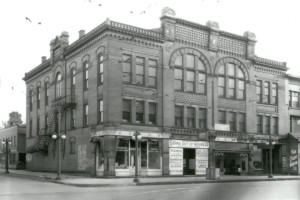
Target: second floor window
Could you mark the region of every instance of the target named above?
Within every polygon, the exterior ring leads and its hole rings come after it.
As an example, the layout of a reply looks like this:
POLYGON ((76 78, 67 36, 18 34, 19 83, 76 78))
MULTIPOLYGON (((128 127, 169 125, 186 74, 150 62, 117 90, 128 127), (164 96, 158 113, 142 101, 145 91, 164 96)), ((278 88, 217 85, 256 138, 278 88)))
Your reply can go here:
POLYGON ((87 90, 89 86, 88 83, 89 76, 88 72, 89 66, 88 62, 84 62, 83 67, 83 86, 84 90, 87 90))
POLYGON ((226 111, 223 111, 219 110, 218 113, 218 123, 221 124, 226 124, 226 111))
POLYGON ((46 113, 45 118, 45 130, 46 134, 48 131, 48 123, 49 123, 48 119, 48 115, 46 113))
POLYGON ((32 120, 30 120, 29 127, 29 137, 32 137, 32 120))
POLYGON ((37 90, 37 109, 40 109, 40 87, 37 87, 36 92, 37 90))
POLYGON ((157 81, 157 61, 155 60, 151 60, 150 58, 149 62, 148 73, 148 85, 151 86, 156 87, 157 81))
POLYGON ((72 96, 75 95, 75 91, 76 77, 76 71, 74 67, 71 71, 71 94, 72 96))
POLYGON ((45 82, 45 106, 48 106, 49 100, 49 83, 47 82, 45 82))
POLYGON ((123 101, 123 105, 122 118, 123 122, 131 122, 131 100, 124 99, 123 101))
POLYGON ((264 82, 264 92, 263 99, 263 103, 270 103, 270 83, 268 82, 264 82))
POLYGON ((245 132, 246 130, 246 114, 244 113, 239 113, 238 116, 239 114, 239 119, 238 117, 239 123, 239 131, 241 132, 245 132))
POLYGON ((276 96, 278 96, 277 92, 278 94, 278 87, 277 83, 272 83, 272 104, 277 104, 278 102, 278 97, 276 96))
POLYGON ((144 102, 140 101, 136 101, 136 123, 144 123, 144 102))
POLYGON ((256 83, 256 90, 257 100, 258 102, 262 102, 262 87, 261 89, 262 85, 262 81, 258 80, 256 83))
POLYGON ((257 115, 257 133, 263 133, 263 127, 262 129, 263 123, 262 124, 263 116, 261 115, 257 115))
POLYGON ((175 106, 175 126, 179 127, 183 127, 183 106, 175 106))
POLYGON ((58 73, 56 77, 55 92, 55 97, 58 98, 62 96, 62 78, 60 73, 58 73))
POLYGON ((191 107, 187 107, 187 127, 192 128, 196 127, 195 126, 195 115, 194 111, 195 113, 195 108, 191 107))
POLYGON ((270 116, 266 116, 265 119, 265 132, 266 134, 270 134, 270 116))
POLYGON ((207 119, 206 114, 206 109, 204 108, 199 108, 199 128, 202 129, 206 129, 206 117, 207 119))
POLYGON ((101 53, 98 57, 98 74, 99 72, 98 77, 98 85, 103 83, 103 56, 101 53))
POLYGON ((273 117, 273 134, 278 134, 278 118, 277 117, 273 117))
POLYGON ((230 131, 236 131, 236 113, 232 112, 229 112, 228 115, 228 120, 230 128, 230 131))
POLYGON ((182 91, 183 89, 183 70, 181 69, 177 69, 173 70, 175 71, 175 90, 177 90, 182 91))
POLYGON ((149 103, 149 124, 156 124, 156 103, 149 103))
POLYGON ((297 108, 299 108, 300 106, 299 101, 300 103, 299 97, 300 99, 300 93, 298 92, 290 91, 290 107, 297 108))

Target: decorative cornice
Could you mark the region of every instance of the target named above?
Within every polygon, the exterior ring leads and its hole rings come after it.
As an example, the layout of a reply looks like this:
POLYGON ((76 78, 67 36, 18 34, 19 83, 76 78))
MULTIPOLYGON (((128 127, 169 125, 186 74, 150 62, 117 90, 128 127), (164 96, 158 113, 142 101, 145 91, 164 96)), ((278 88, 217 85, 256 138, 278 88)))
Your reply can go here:
POLYGON ((280 62, 268 59, 255 56, 253 59, 254 64, 259 64, 270 67, 275 68, 276 68, 287 71, 289 69, 286 66, 286 62, 280 62))
POLYGON ((23 79, 24 81, 28 81, 31 77, 41 72, 46 69, 50 68, 50 59, 49 59, 45 61, 33 69, 26 73, 25 72, 25 77, 23 79))

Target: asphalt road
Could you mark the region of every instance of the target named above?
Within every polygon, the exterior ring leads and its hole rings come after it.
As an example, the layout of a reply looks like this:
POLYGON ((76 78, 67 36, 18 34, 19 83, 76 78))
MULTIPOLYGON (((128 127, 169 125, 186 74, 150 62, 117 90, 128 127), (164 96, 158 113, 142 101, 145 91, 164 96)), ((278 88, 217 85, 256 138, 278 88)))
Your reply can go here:
POLYGON ((38 181, 20 178, 4 176, 0 176, 0 200, 22 200, 26 199, 33 200, 76 200, 78 199, 83 200, 87 199, 98 200, 254 200, 300 200, 300 180, 257 182, 216 183, 193 184, 171 185, 139 186, 117 187, 78 187, 70 186, 47 182, 38 181))

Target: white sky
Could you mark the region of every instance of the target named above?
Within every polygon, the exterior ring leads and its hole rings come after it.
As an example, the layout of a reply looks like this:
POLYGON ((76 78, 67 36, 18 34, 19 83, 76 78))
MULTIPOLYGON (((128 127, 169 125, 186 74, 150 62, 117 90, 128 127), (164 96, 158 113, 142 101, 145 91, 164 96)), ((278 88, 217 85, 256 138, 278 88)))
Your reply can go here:
POLYGON ((168 6, 175 10, 177 17, 205 25, 208 20, 218 21, 221 30, 241 35, 246 31, 254 32, 257 38, 256 49, 256 55, 262 57, 286 63, 289 68, 288 74, 300 75, 300 67, 297 62, 299 52, 296 48, 300 46, 300 23, 299 0, 186 0, 182 1, 174 0, 89 0, 54 0, 0 0, 0 53, 1 57, 0 70, 0 123, 8 120, 10 111, 19 111, 22 115, 22 120, 26 122, 26 90, 25 83, 22 79, 25 73, 40 64, 42 55, 49 58, 50 40, 63 31, 69 32, 70 36, 69 40, 70 44, 78 39, 78 31, 82 29, 88 32, 100 24, 107 18, 120 22, 144 28, 156 28, 161 26, 159 18, 163 7, 168 6), (25 16, 30 18, 32 22, 25 20, 25 16), (145 10, 147 14, 139 14, 145 10))

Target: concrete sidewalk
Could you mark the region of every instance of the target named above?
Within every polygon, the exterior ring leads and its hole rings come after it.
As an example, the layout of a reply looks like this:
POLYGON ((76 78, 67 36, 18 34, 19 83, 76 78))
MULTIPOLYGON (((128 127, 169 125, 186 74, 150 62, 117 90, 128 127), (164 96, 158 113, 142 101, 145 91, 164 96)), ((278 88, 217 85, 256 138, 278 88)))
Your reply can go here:
POLYGON ((81 187, 103 187, 107 186, 111 187, 116 186, 125 186, 148 185, 158 185, 181 184, 206 183, 213 183, 236 182, 266 181, 291 180, 300 180, 300 176, 294 175, 275 175, 271 179, 266 176, 268 175, 260 176, 231 176, 227 175, 221 176, 220 180, 208 180, 204 177, 198 176, 186 176, 172 177, 168 176, 150 177, 139 177, 140 182, 137 184, 133 182, 133 178, 118 178, 98 178, 92 177, 88 174, 73 174, 61 173, 61 180, 56 180, 56 173, 46 172, 34 172, 23 170, 17 170, 9 169, 10 174, 6 174, 4 169, 0 169, 0 174, 9 176, 26 178, 57 183, 62 184, 81 187))

